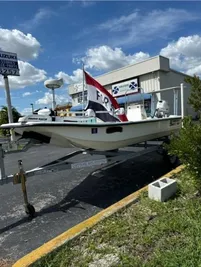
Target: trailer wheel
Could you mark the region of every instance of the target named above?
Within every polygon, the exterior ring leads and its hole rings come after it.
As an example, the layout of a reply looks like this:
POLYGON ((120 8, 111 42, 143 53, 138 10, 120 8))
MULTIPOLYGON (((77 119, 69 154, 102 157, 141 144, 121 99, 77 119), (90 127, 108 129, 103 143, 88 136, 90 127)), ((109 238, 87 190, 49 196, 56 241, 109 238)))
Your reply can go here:
MULTIPOLYGON (((163 144, 160 148, 160 153, 163 157, 164 161, 165 161, 169 164, 174 168, 178 166, 180 163, 179 158, 175 155, 169 155, 167 150, 163 147, 163 144)), ((165 144, 170 144, 170 140, 169 138, 165 138, 167 139, 162 143, 165 144)))
POLYGON ((33 218, 35 215, 35 209, 33 205, 29 204, 27 204, 25 208, 25 211, 28 216, 29 214, 29 217, 33 218))
POLYGON ((175 155, 168 155, 168 154, 164 156, 164 160, 167 161, 168 161, 168 163, 172 165, 174 167, 175 167, 179 164, 179 160, 177 156, 175 155))

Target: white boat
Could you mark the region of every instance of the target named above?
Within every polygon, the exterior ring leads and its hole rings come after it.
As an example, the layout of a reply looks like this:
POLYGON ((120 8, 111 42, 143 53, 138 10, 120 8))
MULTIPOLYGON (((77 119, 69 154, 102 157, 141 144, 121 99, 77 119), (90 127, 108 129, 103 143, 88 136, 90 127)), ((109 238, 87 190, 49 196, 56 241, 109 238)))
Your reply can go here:
POLYGON ((7 124, 0 126, 3 128, 14 128, 15 132, 19 133, 25 138, 30 138, 39 140, 46 143, 64 147, 70 147, 74 146, 79 148, 88 149, 93 149, 103 151, 111 150, 120 148, 150 140, 152 140, 166 136, 169 136, 171 133, 179 130, 181 126, 181 116, 171 116, 173 117, 161 118, 155 118, 132 122, 133 121, 117 123, 99 123, 55 122, 28 122, 24 124, 20 123, 7 124))
POLYGON ((0 127, 9 129, 13 128, 15 132, 19 134, 24 138, 35 139, 42 142, 63 147, 77 147, 85 149, 93 149, 103 151, 111 150, 159 138, 170 135, 170 134, 179 130, 181 126, 181 116, 171 116, 159 118, 157 117, 146 117, 144 110, 142 105, 128 106, 127 118, 128 117, 130 121, 122 122, 98 122, 96 117, 80 117, 75 121, 71 121, 69 120, 77 117, 53 117, 49 115, 31 115, 24 117, 22 117, 18 123, 4 124, 0 127))
POLYGON ((1 124, 1 128, 14 129, 15 132, 20 134, 24 138, 36 139, 49 144, 65 147, 72 147, 72 146, 84 149, 92 149, 102 151, 107 151, 116 149, 167 136, 174 132, 176 132, 181 128, 182 116, 169 115, 169 108, 166 101, 159 101, 157 105, 156 112, 153 117, 147 117, 143 105, 129 105, 126 114, 124 114, 124 110, 120 108, 114 98, 99 84, 89 76, 91 80, 89 81, 88 92, 89 96, 86 115, 82 117, 59 117, 52 114, 47 110, 42 113, 21 118, 18 123, 1 124))

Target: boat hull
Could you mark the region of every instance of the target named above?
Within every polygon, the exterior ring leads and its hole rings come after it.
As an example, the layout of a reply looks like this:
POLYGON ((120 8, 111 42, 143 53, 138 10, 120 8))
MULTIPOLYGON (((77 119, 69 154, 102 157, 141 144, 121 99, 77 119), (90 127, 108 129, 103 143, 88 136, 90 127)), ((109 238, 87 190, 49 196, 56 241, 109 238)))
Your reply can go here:
POLYGON ((170 135, 171 133, 179 131, 181 127, 181 117, 171 117, 159 119, 149 119, 136 122, 114 123, 98 123, 94 124, 78 123, 53 123, 55 122, 47 123, 30 123, 25 125, 15 124, 14 130, 25 137, 39 139, 38 134, 44 137, 42 141, 53 145, 65 147, 72 147, 72 146, 85 149, 93 149, 101 151, 104 151, 116 149, 159 138, 170 135))

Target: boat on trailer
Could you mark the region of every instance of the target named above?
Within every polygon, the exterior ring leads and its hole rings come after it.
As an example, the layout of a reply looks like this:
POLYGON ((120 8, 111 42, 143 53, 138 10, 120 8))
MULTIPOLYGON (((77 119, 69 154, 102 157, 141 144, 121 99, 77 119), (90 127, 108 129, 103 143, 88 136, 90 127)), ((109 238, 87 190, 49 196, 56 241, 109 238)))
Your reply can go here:
POLYGON ((169 116, 171 117, 145 119, 140 121, 132 121, 117 123, 94 123, 62 122, 38 122, 16 123, 0 126, 3 128, 13 128, 17 133, 22 135, 22 138, 33 139, 46 143, 63 147, 76 147, 86 149, 93 149, 101 151, 104 151, 116 149, 159 138, 170 135, 170 134, 179 130, 181 126, 181 116, 169 116))
MULTIPOLYGON (((137 153, 132 151, 116 150, 117 149, 131 145, 140 145, 141 142, 154 140, 169 136, 172 133, 178 132, 182 125, 182 119, 184 115, 183 88, 183 84, 181 84, 181 116, 173 115, 169 115, 169 107, 166 101, 162 100, 158 101, 155 112, 152 117, 147 117, 144 107, 144 105, 128 105, 126 112, 118 106, 115 100, 102 86, 92 79, 87 77, 88 85, 88 102, 85 113, 81 116, 58 117, 52 110, 45 109, 35 114, 23 117, 19 119, 18 123, 3 124, 0 127, 6 129, 12 129, 21 135, 21 138, 27 138, 33 140, 65 147, 74 146, 82 149, 73 152, 63 157, 31 170, 25 171, 23 167, 22 160, 18 160, 18 172, 7 176, 5 173, 3 148, 0 145, 0 185, 6 184, 12 181, 15 184, 22 184, 22 190, 26 212, 31 218, 35 216, 35 207, 28 202, 26 186, 26 179, 32 176, 51 173, 69 169, 76 169, 94 166, 101 166, 95 172, 117 165, 123 161, 156 151, 161 146, 157 144, 148 148, 146 143, 145 149, 137 153), (75 162, 70 159, 79 154, 98 155, 104 156, 104 158, 92 159, 87 161, 75 162)), ((176 94, 177 87, 172 88, 166 88, 166 90, 174 90, 174 104, 177 104, 178 98, 176 94)), ((30 142, 27 147, 26 150, 34 143, 30 142)), ((177 114, 177 110, 174 110, 174 114, 177 114)), ((161 149, 162 154, 164 149, 161 149)), ((174 105, 175 109, 177 105, 174 105)))
POLYGON ((14 129, 15 132, 21 135, 21 138, 35 139, 41 142, 63 147, 77 147, 83 149, 90 149, 102 151, 108 151, 117 149, 131 145, 164 137, 176 132, 182 127, 182 117, 177 115, 170 115, 168 103, 163 100, 158 101, 154 115, 151 117, 147 117, 143 104, 135 105, 128 105, 126 113, 123 108, 120 108, 113 96, 100 84, 84 71, 88 92, 88 103, 85 109, 86 111, 84 115, 79 117, 73 116, 63 117, 55 116, 54 112, 48 109, 40 111, 39 114, 26 116, 19 119, 18 123, 3 124, 0 128, 9 129, 14 129))

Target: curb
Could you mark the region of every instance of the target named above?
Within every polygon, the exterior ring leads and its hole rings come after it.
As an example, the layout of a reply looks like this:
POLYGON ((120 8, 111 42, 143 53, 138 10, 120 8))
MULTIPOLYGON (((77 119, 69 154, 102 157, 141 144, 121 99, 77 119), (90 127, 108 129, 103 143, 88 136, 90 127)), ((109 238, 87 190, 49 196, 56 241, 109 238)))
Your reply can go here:
MULTIPOLYGON (((112 205, 93 216, 82 222, 78 224, 61 234, 31 252, 20 259, 15 263, 14 263, 13 267, 30 267, 34 263, 57 248, 61 246, 79 235, 111 215, 135 202, 138 198, 141 192, 148 189, 148 185, 133 193, 112 205)), ((184 169, 184 165, 182 165, 162 176, 163 177, 170 177, 180 172, 184 169)))

